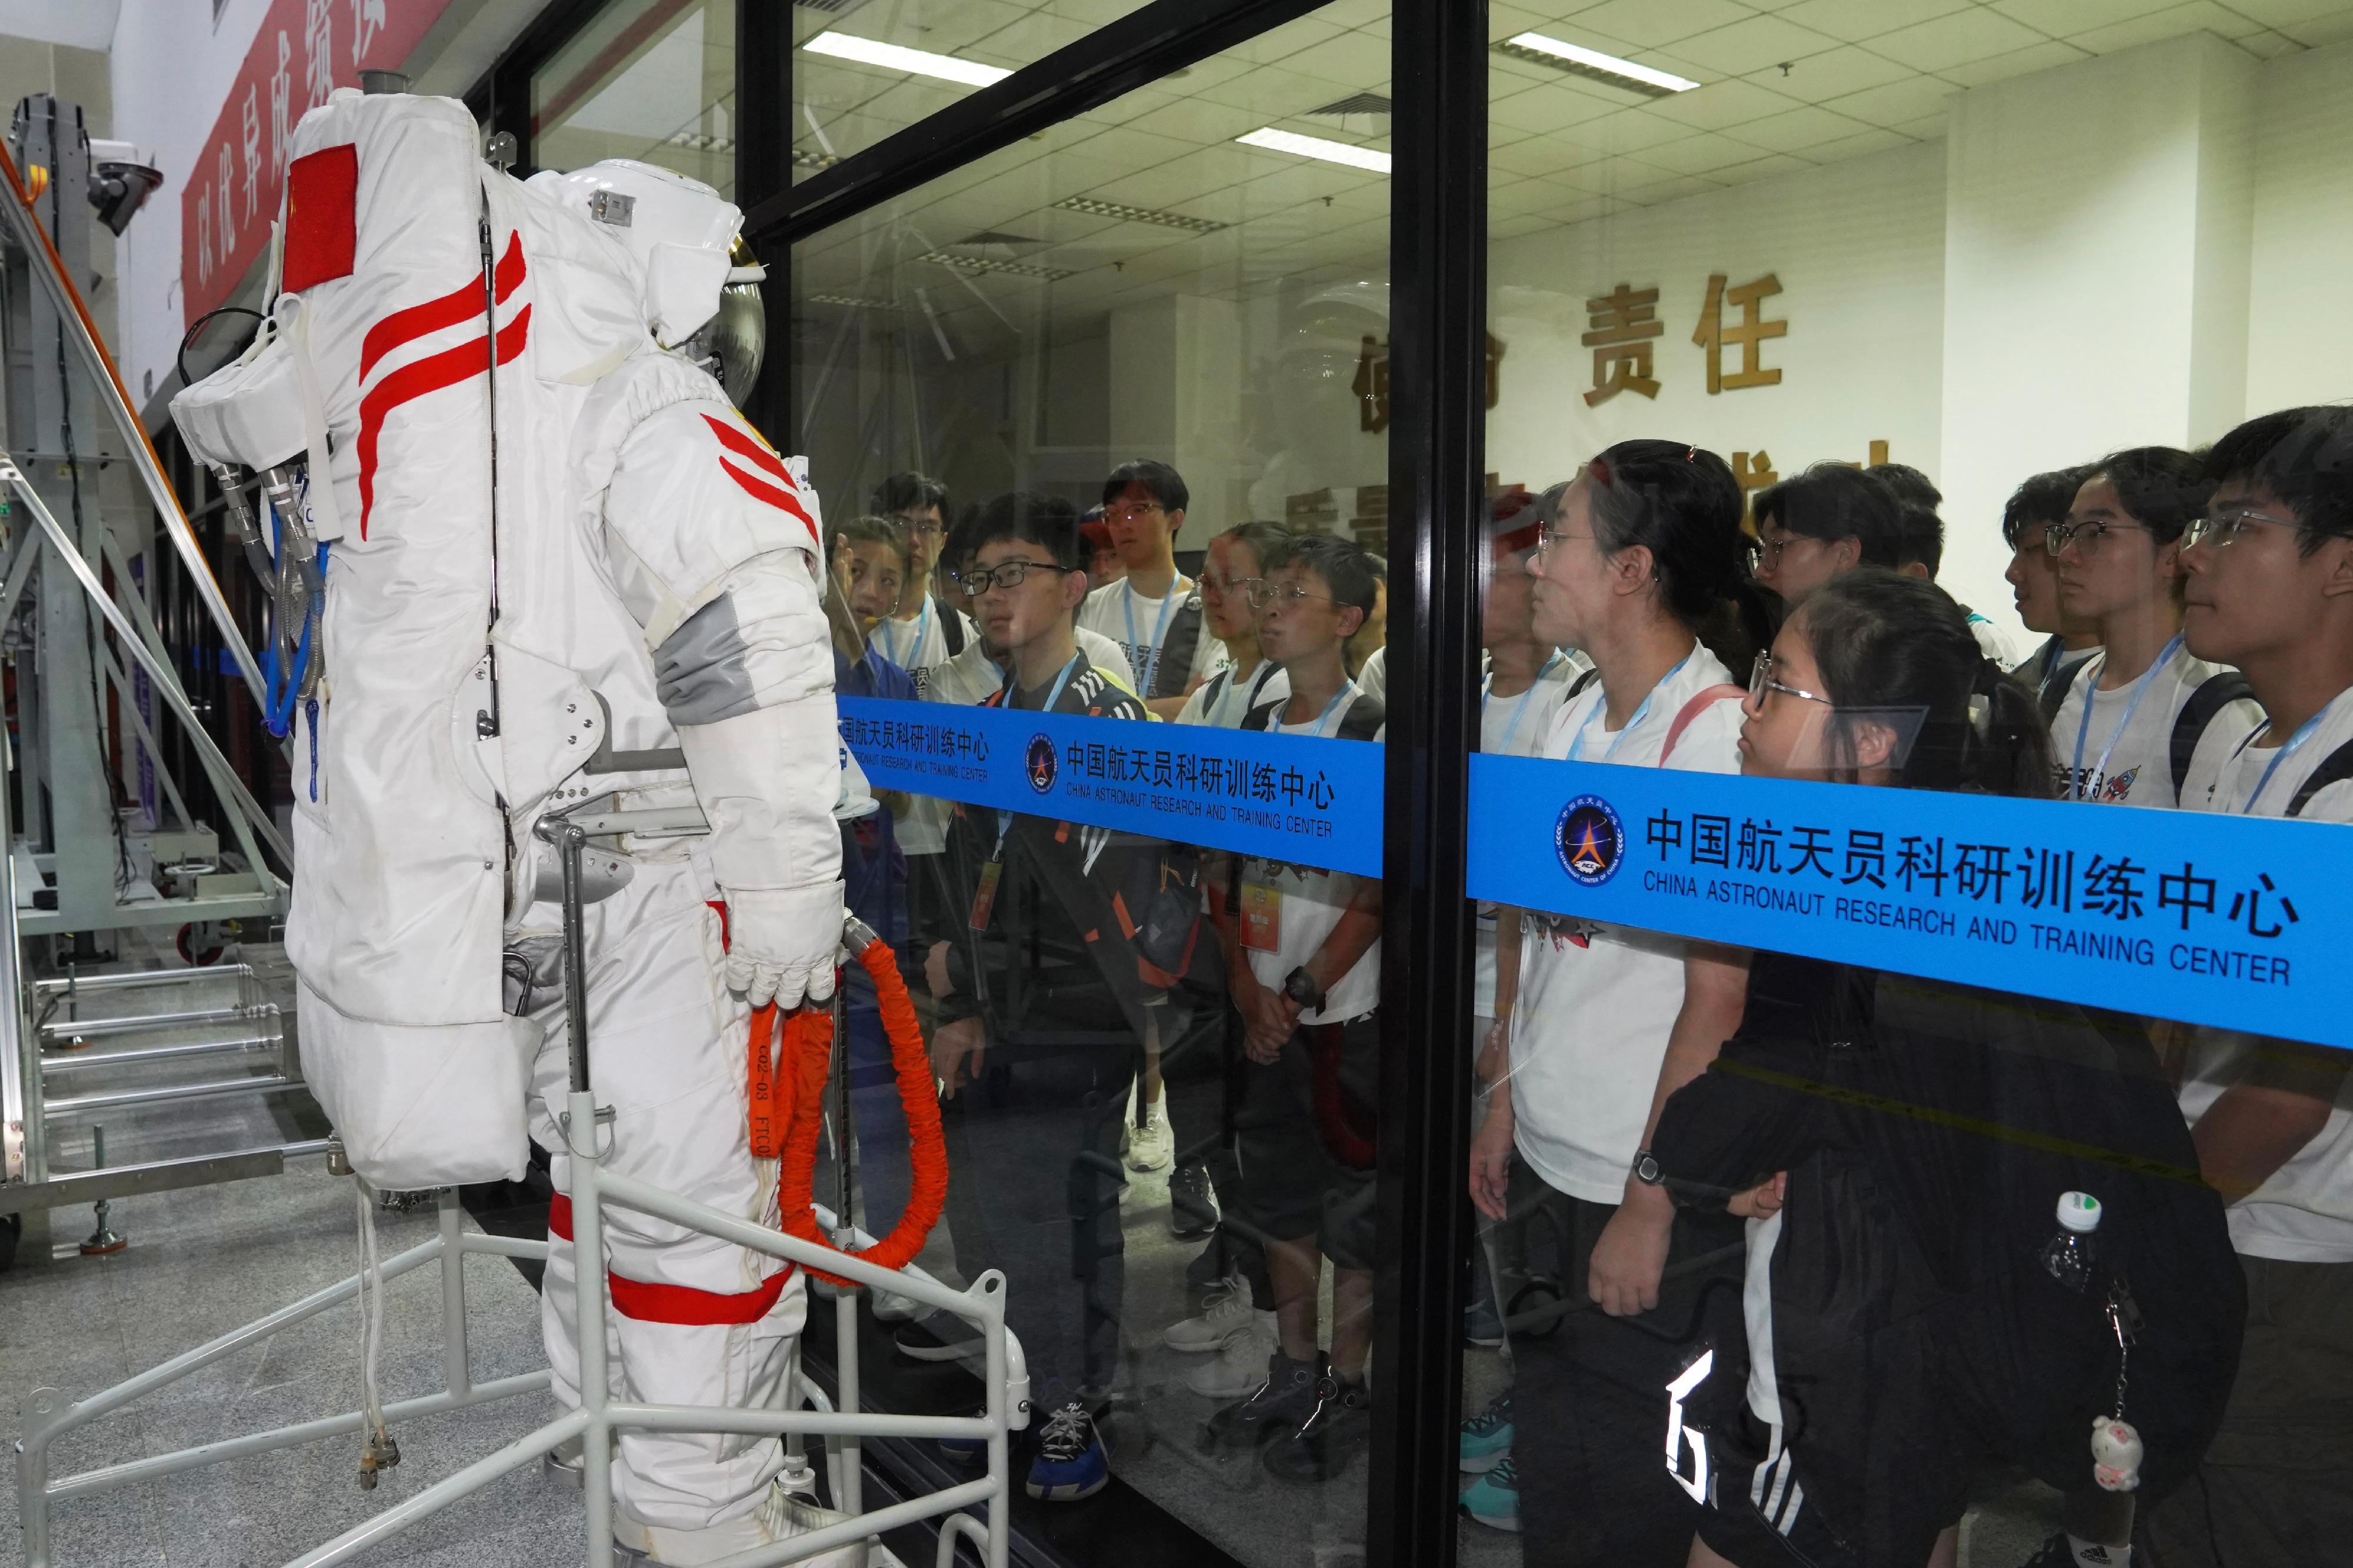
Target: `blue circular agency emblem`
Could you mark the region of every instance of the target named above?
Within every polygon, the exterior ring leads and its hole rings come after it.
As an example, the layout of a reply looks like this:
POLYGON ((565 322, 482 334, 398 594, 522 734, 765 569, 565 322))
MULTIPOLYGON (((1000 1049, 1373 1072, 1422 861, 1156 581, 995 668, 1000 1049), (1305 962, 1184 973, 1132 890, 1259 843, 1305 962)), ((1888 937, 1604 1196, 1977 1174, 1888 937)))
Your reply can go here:
POLYGON ((1036 793, 1045 795, 1052 789, 1058 772, 1058 760, 1053 743, 1048 736, 1041 733, 1033 736, 1028 744, 1025 760, 1026 773, 1029 784, 1036 793))
POLYGON ((1623 836, 1621 823, 1614 809, 1599 796, 1586 795, 1572 798, 1560 812, 1555 830, 1556 850, 1562 868, 1573 880, 1584 887, 1598 887, 1612 878, 1623 859, 1623 836))

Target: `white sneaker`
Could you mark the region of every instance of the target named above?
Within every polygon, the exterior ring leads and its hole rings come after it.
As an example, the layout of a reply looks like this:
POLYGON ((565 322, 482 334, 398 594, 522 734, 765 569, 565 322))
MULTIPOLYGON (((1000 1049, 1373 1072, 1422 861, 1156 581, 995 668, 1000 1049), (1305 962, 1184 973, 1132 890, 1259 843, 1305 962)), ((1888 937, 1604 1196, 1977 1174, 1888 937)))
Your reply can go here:
POLYGON ((1229 1331, 1216 1357, 1187 1372, 1185 1383, 1193 1393, 1210 1399, 1228 1400, 1247 1395, 1266 1381, 1270 1361, 1279 1342, 1275 1313, 1269 1311, 1253 1312, 1253 1322, 1229 1331))
POLYGON ((1164 1331, 1164 1342, 1170 1349, 1187 1353, 1206 1353, 1221 1350, 1228 1337, 1237 1330, 1250 1328, 1260 1317, 1271 1321, 1272 1312, 1254 1312, 1250 1288, 1245 1277, 1229 1276, 1208 1294, 1201 1314, 1172 1323, 1164 1331))
POLYGON ((1173 1131, 1166 1119, 1165 1097, 1151 1103, 1143 1125, 1132 1129, 1125 1154, 1129 1169, 1145 1173, 1167 1169, 1174 1164, 1173 1131))
MULTIPOLYGON (((662 1568, 698 1568, 759 1547, 767 1546, 846 1521, 851 1515, 827 1510, 776 1483, 761 1504, 750 1512, 702 1530, 678 1530, 645 1523, 617 1504, 612 1512, 616 1542, 662 1568)), ((810 1568, 849 1568, 860 1545, 855 1542, 803 1561, 810 1568)))
POLYGON ((875 1319, 883 1322, 905 1322, 913 1321, 923 1313, 926 1308, 911 1298, 883 1289, 871 1291, 871 1310, 875 1319))

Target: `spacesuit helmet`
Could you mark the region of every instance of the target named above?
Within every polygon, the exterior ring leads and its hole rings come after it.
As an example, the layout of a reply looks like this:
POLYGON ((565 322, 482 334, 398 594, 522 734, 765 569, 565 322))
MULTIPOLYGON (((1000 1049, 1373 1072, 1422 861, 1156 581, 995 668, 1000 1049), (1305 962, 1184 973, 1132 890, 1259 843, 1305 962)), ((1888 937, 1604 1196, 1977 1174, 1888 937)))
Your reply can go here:
POLYGON ((643 306, 649 328, 663 349, 683 350, 719 318, 726 318, 690 358, 713 360, 732 396, 748 392, 765 337, 757 284, 765 271, 753 262, 740 237, 743 213, 710 185, 670 170, 636 160, 612 158, 568 173, 543 172, 528 183, 601 226, 628 247, 644 277, 643 306))

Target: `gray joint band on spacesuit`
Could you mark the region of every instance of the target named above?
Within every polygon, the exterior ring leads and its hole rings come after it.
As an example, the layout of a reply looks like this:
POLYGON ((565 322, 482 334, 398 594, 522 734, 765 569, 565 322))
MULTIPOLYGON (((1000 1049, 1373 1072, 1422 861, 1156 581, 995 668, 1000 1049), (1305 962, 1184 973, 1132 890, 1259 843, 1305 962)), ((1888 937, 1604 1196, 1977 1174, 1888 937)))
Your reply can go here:
POLYGON ((723 594, 688 617, 655 652, 658 696, 674 726, 712 724, 753 711, 760 706, 748 667, 749 649, 742 635, 732 595, 723 594))

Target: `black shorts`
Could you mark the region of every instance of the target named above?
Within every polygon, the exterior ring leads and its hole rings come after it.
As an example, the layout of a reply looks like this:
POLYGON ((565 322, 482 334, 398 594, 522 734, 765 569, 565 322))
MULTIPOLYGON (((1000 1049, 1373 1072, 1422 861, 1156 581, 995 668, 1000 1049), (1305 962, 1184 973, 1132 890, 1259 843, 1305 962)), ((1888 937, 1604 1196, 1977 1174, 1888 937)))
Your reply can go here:
POLYGON ((1263 1240, 1292 1241, 1311 1237, 1337 1268, 1370 1268, 1375 1252, 1374 1194, 1379 1039, 1376 1013, 1336 1026, 1305 1026, 1293 1033, 1274 1066, 1250 1063, 1234 1127, 1242 1183, 1228 1211, 1263 1240))
POLYGON ((1706 1435, 1711 1468, 1709 1506, 1700 1513, 1696 1532, 1710 1548, 1739 1568, 1883 1568, 1886 1563, 1926 1563, 1937 1533, 1961 1516, 1960 1467, 1920 1475, 1917 1488, 1873 1497, 1879 1527, 1904 1540, 1923 1542, 1917 1552, 1898 1559, 1866 1556, 1862 1542, 1841 1534, 1807 1496, 1806 1482, 1828 1467, 1846 1467, 1852 1458, 1834 1442, 1811 1441, 1798 1449, 1788 1446, 1783 1428, 1758 1421, 1744 1403, 1737 1415, 1706 1435))

